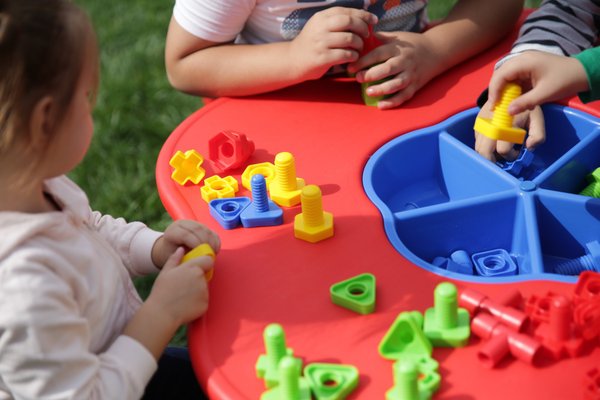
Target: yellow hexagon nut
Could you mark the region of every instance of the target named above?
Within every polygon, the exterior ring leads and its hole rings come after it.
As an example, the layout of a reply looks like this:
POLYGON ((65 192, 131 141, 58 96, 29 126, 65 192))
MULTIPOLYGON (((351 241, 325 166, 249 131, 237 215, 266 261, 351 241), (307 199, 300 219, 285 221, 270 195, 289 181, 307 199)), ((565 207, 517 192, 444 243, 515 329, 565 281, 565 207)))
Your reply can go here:
POLYGON ((281 206, 291 207, 300 203, 301 192, 305 184, 304 179, 296 177, 295 160, 292 154, 288 152, 277 153, 275 160, 275 165, 276 173, 275 178, 269 186, 269 190, 271 198, 275 203, 281 206))
POLYGON ((320 188, 315 185, 306 185, 301 192, 301 198, 302 210, 301 214, 296 215, 294 222, 294 233, 296 238, 304 240, 313 243, 332 237, 334 233, 333 224, 333 215, 322 210, 322 197, 320 188))
MULTIPOLYGON (((197 257, 206 256, 210 256, 214 260, 216 256, 212 248, 208 244, 204 243, 191 250, 182 257, 181 263, 183 263, 197 257)), ((208 283, 213 277, 214 268, 205 273, 205 278, 208 283)))
POLYGON ((173 155, 168 164, 174 168, 171 176, 173 180, 182 185, 190 181, 197 185, 205 175, 205 170, 201 166, 204 160, 202 156, 193 149, 185 151, 185 153, 178 151, 173 155))
POLYGON ((205 179, 204 184, 200 189, 202 198, 208 203, 212 200, 218 198, 229 198, 234 197, 239 188, 237 180, 231 176, 223 178, 217 175, 215 175, 205 179))
POLYGON ((522 144, 525 138, 526 133, 525 129, 513 127, 513 118, 508 112, 508 107, 511 102, 521 94, 521 87, 513 83, 508 83, 503 90, 501 99, 499 104, 495 107, 493 116, 491 120, 483 117, 477 117, 474 126, 474 130, 494 140, 500 140, 518 144, 522 144))
POLYGON ((251 179, 253 175, 258 173, 264 176, 268 188, 269 184, 273 181, 276 175, 276 170, 274 164, 267 162, 262 162, 264 163, 252 164, 247 166, 243 173, 241 178, 243 187, 251 191, 251 179))

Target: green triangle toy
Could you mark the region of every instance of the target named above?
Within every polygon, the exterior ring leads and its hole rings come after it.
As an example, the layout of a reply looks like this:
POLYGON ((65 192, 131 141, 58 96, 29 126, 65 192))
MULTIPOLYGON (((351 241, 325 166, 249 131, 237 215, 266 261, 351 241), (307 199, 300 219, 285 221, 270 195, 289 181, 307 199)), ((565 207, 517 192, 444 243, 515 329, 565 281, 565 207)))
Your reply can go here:
POLYGON ((358 369, 351 365, 324 363, 313 363, 307 365, 304 369, 304 375, 308 382, 316 399, 319 400, 343 400, 357 387, 359 378, 359 373, 358 369))
POLYGON ((331 299, 333 303, 361 314, 368 314, 373 312, 375 308, 376 284, 375 276, 369 273, 365 273, 337 283, 330 287, 330 291, 331 299))
POLYGON ((423 332, 422 328, 423 318, 422 314, 417 311, 405 312, 400 313, 387 332, 381 341, 378 348, 379 353, 383 358, 393 360, 399 359, 406 354, 431 356, 432 352, 432 344, 423 332))

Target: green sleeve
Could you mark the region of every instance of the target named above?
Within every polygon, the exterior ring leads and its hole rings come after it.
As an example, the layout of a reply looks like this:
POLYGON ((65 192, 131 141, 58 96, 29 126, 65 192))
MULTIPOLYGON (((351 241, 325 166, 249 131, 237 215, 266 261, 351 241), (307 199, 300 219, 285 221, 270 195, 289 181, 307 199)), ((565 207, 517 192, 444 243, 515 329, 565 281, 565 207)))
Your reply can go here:
POLYGON ((579 98, 585 103, 600 99, 600 47, 596 47, 584 51, 574 56, 578 60, 579 60, 585 69, 590 87, 590 91, 579 93, 579 98))

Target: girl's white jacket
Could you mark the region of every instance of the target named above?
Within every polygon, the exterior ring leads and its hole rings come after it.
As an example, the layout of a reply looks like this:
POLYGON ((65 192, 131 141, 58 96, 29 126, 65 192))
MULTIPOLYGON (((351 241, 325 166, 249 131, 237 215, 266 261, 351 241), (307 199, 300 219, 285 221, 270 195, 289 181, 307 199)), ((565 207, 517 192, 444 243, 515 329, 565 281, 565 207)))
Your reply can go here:
POLYGON ((38 214, 0 212, 0 399, 139 399, 157 366, 153 357, 139 342, 121 333, 141 302, 130 277, 159 272, 151 260, 151 248, 161 234, 138 222, 131 223, 92 211, 85 193, 65 176, 46 181, 47 192, 62 206, 62 211, 38 214))

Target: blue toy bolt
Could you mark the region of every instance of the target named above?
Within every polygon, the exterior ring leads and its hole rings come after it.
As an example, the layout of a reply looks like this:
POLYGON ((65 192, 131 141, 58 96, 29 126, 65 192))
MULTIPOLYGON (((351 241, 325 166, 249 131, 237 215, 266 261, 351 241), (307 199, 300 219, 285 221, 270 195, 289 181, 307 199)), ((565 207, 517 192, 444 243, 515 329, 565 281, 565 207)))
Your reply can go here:
POLYGON ((253 227, 281 225, 283 222, 283 210, 268 198, 265 177, 261 174, 254 174, 251 179, 251 186, 253 201, 250 205, 243 210, 240 216, 241 221, 243 226, 247 228, 253 227))
POLYGON ((577 275, 586 270, 600 272, 600 243, 597 241, 594 241, 586 243, 587 254, 577 258, 563 262, 557 265, 555 269, 555 273, 566 275, 577 275))

